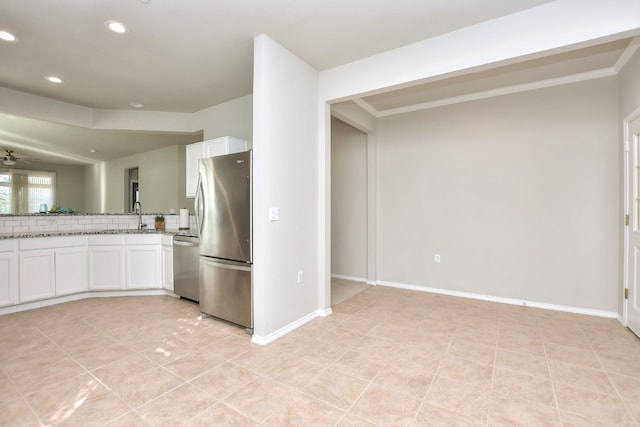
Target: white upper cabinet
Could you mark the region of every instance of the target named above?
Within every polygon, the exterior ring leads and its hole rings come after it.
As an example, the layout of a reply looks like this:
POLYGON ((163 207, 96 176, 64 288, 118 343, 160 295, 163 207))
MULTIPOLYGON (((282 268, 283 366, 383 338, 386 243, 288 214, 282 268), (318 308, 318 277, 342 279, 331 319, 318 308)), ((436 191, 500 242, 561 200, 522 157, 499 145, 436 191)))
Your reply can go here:
POLYGON ((198 176, 199 160, 204 157, 204 142, 197 143, 186 145, 186 197, 195 197, 198 180, 198 176))
POLYGON ((198 177, 199 159, 238 152, 249 150, 248 142, 246 140, 229 136, 214 139, 192 144, 186 145, 186 197, 195 197, 198 181, 198 177))

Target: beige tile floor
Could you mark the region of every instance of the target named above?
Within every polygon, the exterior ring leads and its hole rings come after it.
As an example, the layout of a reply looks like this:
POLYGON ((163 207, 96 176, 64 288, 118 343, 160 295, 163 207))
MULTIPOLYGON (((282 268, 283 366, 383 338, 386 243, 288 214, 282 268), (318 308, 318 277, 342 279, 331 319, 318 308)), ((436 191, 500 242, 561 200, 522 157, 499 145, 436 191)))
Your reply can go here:
POLYGON ((314 320, 268 346, 253 345, 242 330, 211 319, 199 319, 197 305, 167 297, 94 298, 0 317, 0 426, 68 425, 73 426, 105 425, 110 426, 400 426, 503 425, 576 426, 637 425, 640 421, 640 341, 617 321, 381 287, 370 288, 334 307, 334 315, 314 320))
POLYGON ((370 286, 364 282, 359 282, 338 278, 331 278, 331 305, 334 306, 341 303, 365 290, 370 286))

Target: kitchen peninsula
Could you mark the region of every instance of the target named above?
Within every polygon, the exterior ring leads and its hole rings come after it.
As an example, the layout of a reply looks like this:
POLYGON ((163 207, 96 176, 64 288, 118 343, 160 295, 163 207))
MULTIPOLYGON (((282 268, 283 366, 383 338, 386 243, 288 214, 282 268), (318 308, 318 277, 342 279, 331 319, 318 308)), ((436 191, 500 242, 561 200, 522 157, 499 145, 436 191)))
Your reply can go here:
POLYGON ((0 215, 0 315, 63 302, 97 296, 154 295, 173 295, 172 239, 175 234, 189 234, 189 231, 178 230, 179 215, 165 214, 166 231, 153 230, 154 217, 158 214, 141 215, 147 229, 138 230, 138 216, 131 214, 77 214, 0 215))

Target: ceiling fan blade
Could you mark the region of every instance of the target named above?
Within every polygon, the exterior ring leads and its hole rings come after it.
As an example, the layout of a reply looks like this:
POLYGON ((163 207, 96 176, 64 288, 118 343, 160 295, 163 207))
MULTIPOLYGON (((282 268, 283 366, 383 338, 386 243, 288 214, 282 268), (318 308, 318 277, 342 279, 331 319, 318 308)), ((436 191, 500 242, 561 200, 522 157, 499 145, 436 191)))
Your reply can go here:
POLYGON ((30 157, 23 157, 18 154, 17 156, 13 150, 5 149, 5 154, 2 158, 2 160, 5 164, 10 165, 17 163, 15 162, 20 162, 28 164, 35 162, 41 161, 41 159, 30 157))

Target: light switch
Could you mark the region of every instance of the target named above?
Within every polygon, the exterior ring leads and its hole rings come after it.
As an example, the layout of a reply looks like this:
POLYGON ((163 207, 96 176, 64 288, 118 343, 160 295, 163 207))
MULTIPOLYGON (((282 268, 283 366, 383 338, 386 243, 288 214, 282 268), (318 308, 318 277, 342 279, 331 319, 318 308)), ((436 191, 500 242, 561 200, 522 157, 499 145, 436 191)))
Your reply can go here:
POLYGON ((269 209, 269 220, 272 221, 278 221, 279 219, 279 208, 275 207, 273 207, 269 209))

